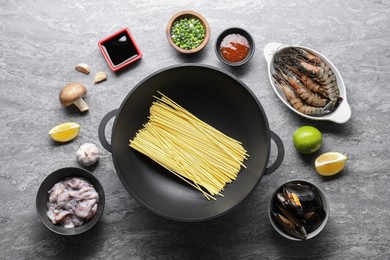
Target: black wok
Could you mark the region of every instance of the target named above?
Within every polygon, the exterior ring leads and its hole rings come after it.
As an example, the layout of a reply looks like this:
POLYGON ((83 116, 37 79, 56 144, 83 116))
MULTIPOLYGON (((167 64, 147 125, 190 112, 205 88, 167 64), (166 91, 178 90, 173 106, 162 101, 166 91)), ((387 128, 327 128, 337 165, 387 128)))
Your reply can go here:
POLYGON ((103 146, 112 153, 113 160, 118 176, 131 195, 145 207, 158 215, 171 219, 182 221, 200 221, 214 218, 227 212, 236 206, 248 196, 256 187, 264 174, 269 174, 276 170, 283 161, 284 153, 283 143, 278 136, 269 129, 267 118, 261 105, 255 96, 245 84, 232 75, 210 66, 189 64, 170 67, 158 71, 152 74, 139 83, 127 96, 119 108, 108 113, 102 120, 99 126, 99 138, 103 146), (226 187, 223 193, 224 197, 217 196, 217 201, 209 201, 199 192, 169 172, 147 157, 129 147, 129 140, 134 138, 135 134, 148 121, 149 109, 154 100, 153 95, 157 95, 157 91, 160 91, 181 105, 202 120, 241 142, 251 156, 245 163, 247 168, 241 170, 236 181, 226 187), (270 152, 270 142, 271 138, 276 142, 278 150, 277 160, 267 169, 270 152), (113 125, 110 145, 105 136, 105 128, 110 119, 115 116, 113 125))

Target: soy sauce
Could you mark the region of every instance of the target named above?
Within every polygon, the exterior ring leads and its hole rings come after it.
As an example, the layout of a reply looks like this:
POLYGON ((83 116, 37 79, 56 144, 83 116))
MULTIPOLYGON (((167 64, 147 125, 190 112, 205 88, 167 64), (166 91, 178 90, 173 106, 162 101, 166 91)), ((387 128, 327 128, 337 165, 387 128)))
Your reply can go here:
POLYGON ((102 45, 109 58, 114 66, 117 66, 125 62, 138 56, 138 54, 137 50, 128 35, 125 32, 118 35, 110 40, 106 42, 102 45))

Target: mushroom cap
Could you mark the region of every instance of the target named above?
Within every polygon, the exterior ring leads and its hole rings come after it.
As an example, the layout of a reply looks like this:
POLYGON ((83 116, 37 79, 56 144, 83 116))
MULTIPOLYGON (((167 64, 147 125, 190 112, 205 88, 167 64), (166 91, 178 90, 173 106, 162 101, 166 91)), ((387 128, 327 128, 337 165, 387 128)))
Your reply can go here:
POLYGON ((61 104, 65 106, 69 106, 82 97, 87 94, 87 88, 82 84, 77 82, 73 82, 65 86, 61 91, 59 95, 59 99, 61 104))

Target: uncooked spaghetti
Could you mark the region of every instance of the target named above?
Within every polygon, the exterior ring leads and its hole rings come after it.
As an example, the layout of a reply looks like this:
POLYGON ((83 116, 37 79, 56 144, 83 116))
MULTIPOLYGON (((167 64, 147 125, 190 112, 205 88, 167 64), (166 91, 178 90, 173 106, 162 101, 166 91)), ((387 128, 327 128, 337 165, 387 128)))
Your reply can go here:
POLYGON ((149 120, 137 133, 134 139, 130 141, 130 147, 144 154, 204 194, 207 199, 215 199, 214 195, 220 195, 227 183, 230 183, 236 179, 241 168, 246 166, 242 162, 250 156, 240 142, 224 134, 213 127, 202 121, 185 109, 163 94, 158 92, 162 96, 155 99, 150 108, 149 120))

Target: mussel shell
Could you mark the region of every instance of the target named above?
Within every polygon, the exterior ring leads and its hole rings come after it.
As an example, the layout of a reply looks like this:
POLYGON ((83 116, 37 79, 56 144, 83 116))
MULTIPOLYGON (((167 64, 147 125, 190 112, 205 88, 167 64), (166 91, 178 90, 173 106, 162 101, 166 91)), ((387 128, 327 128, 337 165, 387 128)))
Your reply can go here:
POLYGON ((293 224, 295 228, 295 232, 298 232, 302 238, 307 236, 307 232, 302 222, 299 218, 300 217, 289 210, 279 206, 276 208, 278 208, 281 214, 285 217, 293 224))
POLYGON ((313 187, 311 187, 307 185, 296 183, 287 183, 285 186, 285 188, 288 192, 296 194, 301 202, 309 202, 317 200, 318 196, 313 187))
POLYGON ((319 227, 326 217, 326 213, 324 209, 320 206, 316 206, 304 211, 304 220, 305 224, 304 225, 307 232, 309 232, 313 231, 319 227))
POLYGON ((291 222, 288 218, 277 212, 272 212, 272 216, 276 222, 279 226, 281 228, 287 233, 296 238, 300 239, 305 240, 307 236, 306 235, 306 231, 304 227, 302 225, 302 229, 297 230, 297 229, 293 222, 291 222), (301 231, 303 230, 304 232, 301 231))
POLYGON ((299 233, 301 237, 306 236, 306 233, 310 233, 318 228, 326 217, 326 213, 323 208, 321 198, 313 187, 304 184, 296 183, 289 183, 283 186, 283 193, 277 193, 277 199, 284 208, 277 207, 279 212, 284 217, 285 217, 295 225, 295 230, 291 230, 287 231, 287 227, 279 224, 283 229, 291 235, 298 236, 291 233, 299 233), (293 200, 289 199, 289 196, 293 193, 298 197, 300 205, 296 204, 293 200), (281 195, 284 194, 284 201, 281 195), (302 229, 298 227, 302 225, 302 229), (296 223, 303 223, 300 225, 296 223), (302 232, 303 229, 306 232, 302 232))
POLYGON ((301 201, 297 195, 289 190, 288 190, 286 186, 284 186, 283 189, 283 193, 284 197, 289 205, 288 207, 285 206, 286 209, 291 209, 295 211, 297 215, 302 216, 303 214, 303 209, 301 201))
POLYGON ((283 193, 278 193, 277 192, 276 197, 278 201, 284 208, 288 209, 292 209, 292 206, 291 205, 286 198, 285 198, 283 193))

